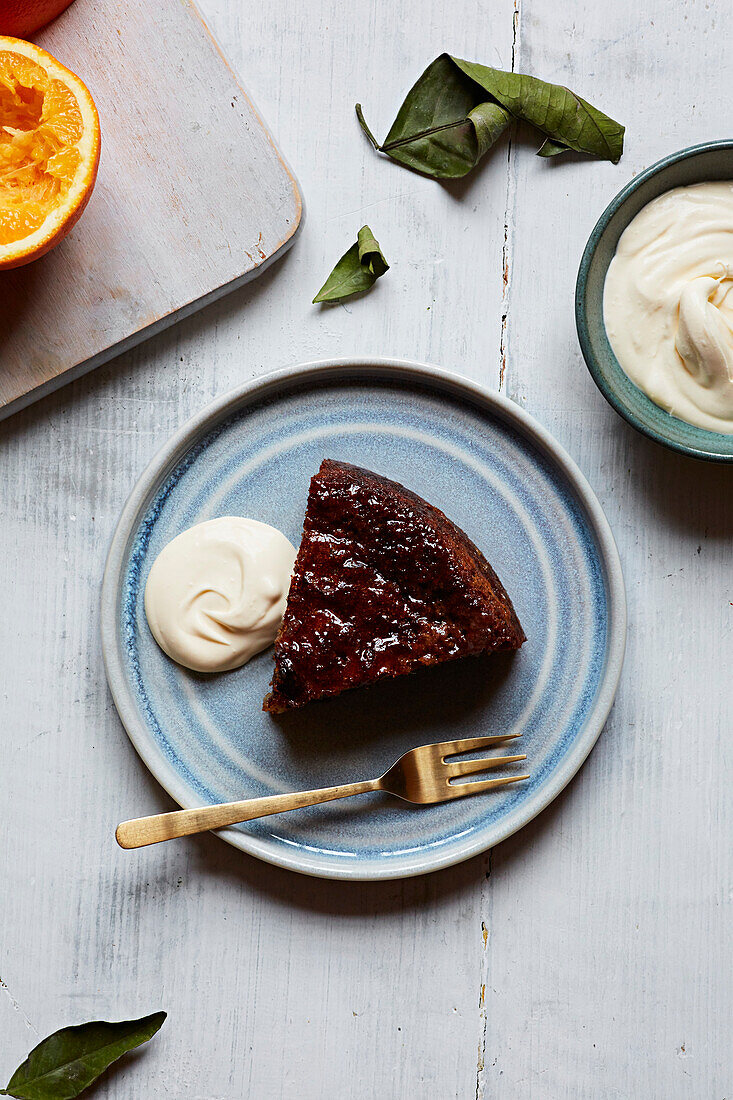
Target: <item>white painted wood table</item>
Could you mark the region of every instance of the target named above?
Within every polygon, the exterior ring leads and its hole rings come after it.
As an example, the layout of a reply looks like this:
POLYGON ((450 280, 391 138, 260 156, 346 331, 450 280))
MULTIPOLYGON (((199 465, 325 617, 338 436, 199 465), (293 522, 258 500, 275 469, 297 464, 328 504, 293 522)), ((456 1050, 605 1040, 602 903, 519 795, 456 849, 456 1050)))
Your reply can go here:
POLYGON ((4 622, 0 770, 0 1075, 6 1078, 38 1038, 67 1023, 169 1010, 165 1028, 141 1056, 130 1059, 93 1094, 123 1100, 164 1096, 221 1100, 612 1098, 720 1100, 732 1097, 731 1004, 733 872, 731 862, 733 603, 733 471, 675 457, 639 437, 608 408, 585 371, 576 341, 571 297, 582 246, 602 207, 632 174, 677 147, 729 134, 732 66, 728 11, 704 0, 558 4, 553 0, 381 0, 248 3, 208 0, 201 7, 299 177, 308 212, 292 253, 249 286, 0 426, 0 585, 4 622), (132 854, 117 849, 112 832, 123 811, 156 812, 172 804, 147 774, 122 731, 105 684, 98 635, 98 594, 105 553, 120 507, 143 466, 173 430, 214 396, 268 369, 311 358, 364 353, 428 359, 502 390, 537 417, 575 457, 601 499, 616 534, 627 579, 630 617, 627 661, 615 709, 583 772, 546 813, 490 855, 424 879, 369 886, 311 881, 253 861, 209 835, 132 854), (356 125, 352 105, 359 98, 376 133, 384 134, 408 85, 440 50, 566 83, 628 125, 627 151, 618 166, 576 158, 550 163, 534 158, 531 136, 515 133, 465 184, 443 187, 376 157, 356 125), (369 296, 323 311, 309 302, 332 264, 368 219, 393 267, 369 296))

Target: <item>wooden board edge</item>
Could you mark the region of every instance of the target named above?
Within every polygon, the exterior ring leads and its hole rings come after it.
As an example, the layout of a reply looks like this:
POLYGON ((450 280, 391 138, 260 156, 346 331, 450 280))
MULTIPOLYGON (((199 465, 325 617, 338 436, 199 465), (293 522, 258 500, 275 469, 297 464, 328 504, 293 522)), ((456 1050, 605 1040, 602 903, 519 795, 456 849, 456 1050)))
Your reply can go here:
POLYGON ((270 130, 193 0, 183 0, 184 6, 189 8, 192 17, 198 20, 210 41, 244 98, 290 182, 294 207, 294 217, 286 235, 277 245, 272 253, 250 270, 160 318, 86 360, 71 367, 0 406, 0 422, 113 359, 255 278, 267 267, 282 256, 291 246, 302 223, 304 204, 296 177, 278 146, 270 130))
POLYGON ((187 317, 192 315, 254 279, 266 268, 281 258, 292 245, 302 220, 302 203, 298 211, 298 217, 289 235, 275 252, 251 270, 160 318, 88 359, 60 373, 0 407, 0 422, 5 420, 40 400, 135 347, 187 317))
POLYGON ((296 230, 301 221, 303 212, 303 202, 297 180, 287 161, 284 157, 270 130, 243 84, 239 76, 232 66, 196 4, 193 0, 184 0, 192 13, 200 22, 210 41, 224 64, 231 74, 232 78, 241 91, 251 110, 253 115, 257 121, 291 182, 295 207, 295 224, 296 230))

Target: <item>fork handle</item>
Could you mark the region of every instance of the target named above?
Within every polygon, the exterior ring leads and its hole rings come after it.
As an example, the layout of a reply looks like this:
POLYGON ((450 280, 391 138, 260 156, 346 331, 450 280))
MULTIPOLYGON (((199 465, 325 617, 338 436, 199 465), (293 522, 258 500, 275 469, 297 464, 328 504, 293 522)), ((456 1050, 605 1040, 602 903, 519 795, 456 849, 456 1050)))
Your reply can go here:
POLYGON ((118 844, 125 849, 137 848, 175 838, 220 828, 262 817, 373 791, 380 790, 381 779, 376 779, 308 791, 288 793, 192 809, 175 811, 127 821, 120 824, 115 833, 118 844))

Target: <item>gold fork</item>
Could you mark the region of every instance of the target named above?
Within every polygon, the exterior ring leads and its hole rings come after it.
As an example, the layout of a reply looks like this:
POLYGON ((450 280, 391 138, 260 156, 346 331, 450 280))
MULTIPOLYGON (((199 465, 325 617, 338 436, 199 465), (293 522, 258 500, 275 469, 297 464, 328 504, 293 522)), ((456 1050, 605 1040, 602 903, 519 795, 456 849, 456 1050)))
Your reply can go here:
POLYGON ((496 756, 448 762, 448 758, 505 743, 522 734, 461 739, 417 747, 407 752, 386 772, 376 779, 302 792, 287 793, 192 809, 175 811, 122 822, 115 831, 118 844, 128 850, 183 836, 221 828, 257 818, 373 791, 384 791, 415 804, 431 804, 480 793, 529 778, 527 774, 454 784, 451 780, 526 759, 526 755, 496 756))

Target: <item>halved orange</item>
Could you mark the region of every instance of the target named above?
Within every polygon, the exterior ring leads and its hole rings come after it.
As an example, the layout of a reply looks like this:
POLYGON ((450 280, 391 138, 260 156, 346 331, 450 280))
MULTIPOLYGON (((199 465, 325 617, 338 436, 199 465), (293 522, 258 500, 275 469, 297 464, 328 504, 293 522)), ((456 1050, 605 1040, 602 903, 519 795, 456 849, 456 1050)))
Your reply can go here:
POLYGON ((91 194, 96 179, 101 141, 99 118, 92 96, 81 80, 46 51, 26 41, 0 35, 0 269, 22 265, 44 254, 64 237, 79 218, 91 194))

